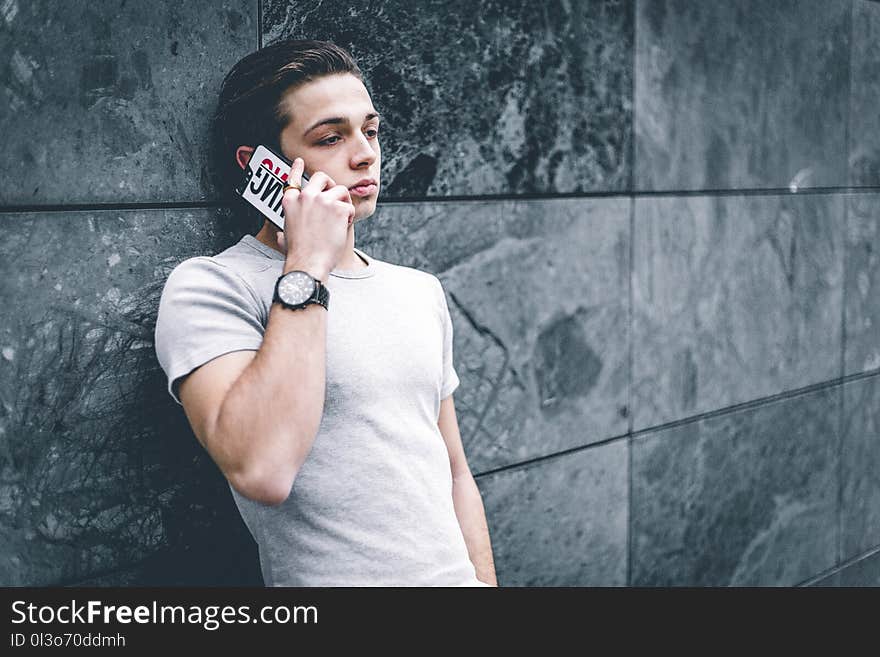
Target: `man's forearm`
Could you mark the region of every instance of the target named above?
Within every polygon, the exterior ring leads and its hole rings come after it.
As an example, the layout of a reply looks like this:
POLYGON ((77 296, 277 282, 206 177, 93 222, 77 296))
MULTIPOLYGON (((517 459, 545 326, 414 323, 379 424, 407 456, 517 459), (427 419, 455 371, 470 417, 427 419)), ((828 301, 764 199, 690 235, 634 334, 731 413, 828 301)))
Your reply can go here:
MULTIPOLYGON (((326 375, 326 353, 327 309, 316 304, 295 310, 281 308, 280 304, 272 303, 262 344, 254 358, 229 389, 221 406, 213 431, 211 455, 228 477, 237 474, 229 480, 244 496, 273 497, 276 504, 286 498, 291 486, 291 480, 310 451, 322 418, 326 375), (297 372, 297 385, 291 385, 290 372, 297 372)), ((329 273, 320 267, 305 263, 299 267, 326 283, 329 273)), ((285 262, 285 272, 297 268, 296 263, 285 262)))
POLYGON ((466 543, 470 560, 474 565, 478 579, 488 584, 497 586, 497 582, 490 539, 481 494, 473 477, 469 472, 458 476, 453 479, 453 501, 456 515, 466 543))

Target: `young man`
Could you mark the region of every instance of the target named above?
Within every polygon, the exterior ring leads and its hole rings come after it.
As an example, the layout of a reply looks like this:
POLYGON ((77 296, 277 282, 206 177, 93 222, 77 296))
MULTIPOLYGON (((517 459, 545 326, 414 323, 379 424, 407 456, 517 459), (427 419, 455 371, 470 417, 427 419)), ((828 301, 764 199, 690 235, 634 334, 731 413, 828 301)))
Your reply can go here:
POLYGON ((284 232, 265 220, 260 230, 215 256, 189 258, 172 271, 163 290, 155 332, 157 357, 169 379, 169 393, 183 406, 194 433, 227 478, 240 513, 259 546, 262 573, 267 586, 497 586, 483 504, 462 447, 452 395, 459 382, 452 360, 452 325, 442 284, 433 274, 375 259, 354 246, 354 224, 374 214, 380 182, 379 118, 356 64, 345 50, 326 42, 287 40, 242 58, 224 79, 215 124, 225 190, 234 188, 256 146, 263 144, 294 162, 283 200, 284 232), (297 185, 304 170, 311 178, 300 190, 297 185))

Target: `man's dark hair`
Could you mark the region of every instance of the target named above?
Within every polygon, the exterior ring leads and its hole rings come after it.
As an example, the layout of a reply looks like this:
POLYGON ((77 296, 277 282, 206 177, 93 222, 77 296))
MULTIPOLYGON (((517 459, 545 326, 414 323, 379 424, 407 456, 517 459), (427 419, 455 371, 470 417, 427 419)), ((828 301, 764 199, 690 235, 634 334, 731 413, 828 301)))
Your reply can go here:
POLYGON ((236 149, 241 145, 256 146, 262 143, 280 155, 279 135, 289 123, 292 117, 279 106, 282 95, 292 88, 327 75, 349 73, 363 81, 363 74, 348 51, 332 43, 324 41, 287 39, 272 44, 249 54, 237 62, 222 81, 217 108, 212 123, 212 155, 215 160, 213 168, 219 172, 222 198, 262 224, 262 215, 244 202, 237 202, 233 189, 241 180, 244 173, 235 160, 236 149))

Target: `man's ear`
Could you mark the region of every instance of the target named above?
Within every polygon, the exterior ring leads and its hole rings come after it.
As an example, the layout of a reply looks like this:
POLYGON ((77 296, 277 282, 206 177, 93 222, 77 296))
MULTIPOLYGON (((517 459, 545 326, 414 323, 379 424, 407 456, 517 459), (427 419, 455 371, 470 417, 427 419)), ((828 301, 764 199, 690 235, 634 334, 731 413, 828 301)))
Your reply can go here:
POLYGON ((248 146, 239 146, 236 151, 236 160, 239 165, 242 169, 245 169, 251 157, 255 150, 255 148, 248 146))

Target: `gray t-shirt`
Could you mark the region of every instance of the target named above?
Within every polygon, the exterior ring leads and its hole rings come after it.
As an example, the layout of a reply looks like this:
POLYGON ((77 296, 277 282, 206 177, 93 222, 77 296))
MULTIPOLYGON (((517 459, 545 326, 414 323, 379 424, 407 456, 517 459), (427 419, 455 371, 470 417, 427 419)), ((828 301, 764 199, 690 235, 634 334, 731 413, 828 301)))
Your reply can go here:
MULTIPOLYGON (((451 469, 447 450, 438 426, 440 402, 460 384, 452 360, 452 325, 441 281, 429 273, 379 260, 354 249, 369 265, 355 270, 334 270, 329 277, 325 403, 321 423, 310 452, 295 479, 288 499, 276 507, 245 498, 230 486, 240 513, 258 545, 263 577, 267 586, 479 586, 453 506, 451 469)), ((179 379, 213 358, 237 350, 259 350, 270 310, 275 281, 281 274, 285 256, 249 235, 216 256, 191 258, 178 265, 168 277, 161 298, 155 335, 157 357, 168 378, 169 391, 176 401, 179 379)))

